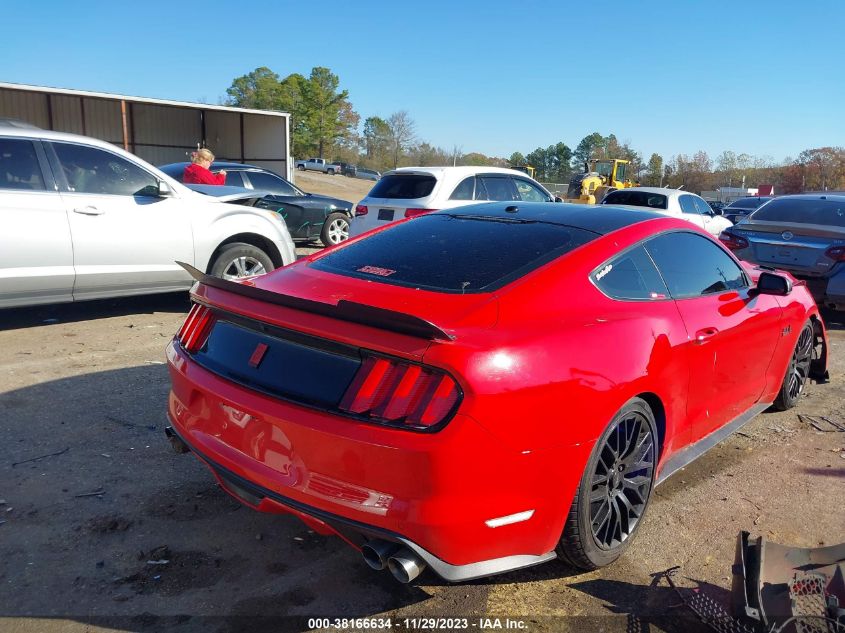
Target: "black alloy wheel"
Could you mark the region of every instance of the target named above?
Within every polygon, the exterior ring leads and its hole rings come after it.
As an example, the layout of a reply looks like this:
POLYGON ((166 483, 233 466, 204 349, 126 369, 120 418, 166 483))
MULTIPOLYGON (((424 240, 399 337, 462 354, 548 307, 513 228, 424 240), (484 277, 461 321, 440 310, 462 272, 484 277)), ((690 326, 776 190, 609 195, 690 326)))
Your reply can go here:
POLYGON ((774 405, 776 409, 786 410, 795 406, 808 380, 815 347, 814 340, 815 336, 812 321, 807 321, 800 332, 779 393, 774 405))
POLYGON ((648 421, 640 413, 632 412, 617 423, 612 433, 607 437, 601 450, 592 476, 590 498, 590 522, 593 539, 602 550, 610 550, 622 544, 633 532, 644 512, 651 491, 655 461, 655 447, 653 435, 648 421))
POLYGON ((562 534, 556 550, 560 558, 574 567, 590 570, 612 563, 627 549, 646 511, 654 484, 658 453, 655 418, 649 405, 641 398, 633 398, 618 412, 594 446, 575 496, 562 534))

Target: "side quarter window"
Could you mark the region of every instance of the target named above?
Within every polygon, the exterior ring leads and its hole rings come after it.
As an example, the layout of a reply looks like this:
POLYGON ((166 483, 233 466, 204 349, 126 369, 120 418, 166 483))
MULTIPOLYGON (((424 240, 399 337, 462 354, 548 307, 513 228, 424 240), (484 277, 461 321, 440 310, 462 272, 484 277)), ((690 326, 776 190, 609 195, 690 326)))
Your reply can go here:
POLYGON ((137 165, 113 153, 97 148, 75 144, 54 142, 53 146, 71 191, 80 193, 103 194, 126 196, 156 196, 158 191, 158 180, 151 174, 137 165))
POLYGON ((685 232, 672 232, 657 236, 646 242, 645 247, 659 270, 673 298, 679 299, 699 297, 731 290, 738 290, 746 287, 746 280, 741 268, 724 250, 704 236, 685 232))
POLYGON ((34 145, 32 141, 24 139, 0 138, 0 189, 45 191, 45 183, 34 145))
POLYGON ((455 189, 450 198, 450 200, 473 200, 475 176, 471 176, 464 179, 455 189))
POLYGON ((669 293, 653 262, 641 245, 629 250, 597 268, 591 275, 592 280, 603 293, 614 299, 629 300, 648 300, 665 299, 669 293))

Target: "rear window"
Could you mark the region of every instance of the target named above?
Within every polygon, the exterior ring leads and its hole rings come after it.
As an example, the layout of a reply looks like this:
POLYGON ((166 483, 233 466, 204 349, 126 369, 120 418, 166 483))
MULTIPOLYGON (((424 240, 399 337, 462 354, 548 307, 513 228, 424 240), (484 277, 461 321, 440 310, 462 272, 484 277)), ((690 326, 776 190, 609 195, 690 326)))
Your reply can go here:
POLYGON ((395 174, 382 177, 369 193, 367 197, 390 199, 413 199, 422 198, 430 195, 437 181, 435 177, 428 175, 411 174, 403 175, 395 174))
POLYGON ((841 227, 845 227, 845 201, 817 199, 799 199, 779 198, 771 201, 751 216, 753 220, 764 221, 823 225, 841 227))
POLYGON ((451 293, 473 293, 493 291, 545 264, 598 237, 594 232, 544 221, 464 213, 451 214, 440 212, 417 217, 342 248, 315 261, 310 265, 319 270, 396 285, 451 293))
POLYGON ((658 209, 667 209, 667 196, 661 194, 639 191, 627 191, 622 190, 609 193, 603 200, 602 204, 630 205, 658 209))
POLYGON ((757 197, 750 197, 748 198, 744 198, 733 201, 728 207, 730 209, 755 209, 767 200, 762 200, 757 197))

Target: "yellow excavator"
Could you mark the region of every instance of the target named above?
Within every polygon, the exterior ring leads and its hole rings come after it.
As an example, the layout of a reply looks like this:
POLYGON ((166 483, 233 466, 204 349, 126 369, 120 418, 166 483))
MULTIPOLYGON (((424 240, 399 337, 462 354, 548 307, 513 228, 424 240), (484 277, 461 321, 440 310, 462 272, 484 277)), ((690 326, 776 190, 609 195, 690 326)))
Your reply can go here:
POLYGON ((626 177, 630 161, 622 159, 591 159, 588 166, 585 162, 585 172, 572 177, 569 184, 565 202, 585 204, 598 204, 609 192, 619 189, 634 187, 639 184, 626 177))

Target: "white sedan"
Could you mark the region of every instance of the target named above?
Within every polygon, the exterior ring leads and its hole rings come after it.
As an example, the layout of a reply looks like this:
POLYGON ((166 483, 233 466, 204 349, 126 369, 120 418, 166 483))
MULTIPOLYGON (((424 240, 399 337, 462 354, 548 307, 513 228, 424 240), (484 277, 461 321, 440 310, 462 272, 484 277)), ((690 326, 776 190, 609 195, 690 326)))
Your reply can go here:
POLYGON ((190 289, 194 279, 175 262, 182 261, 215 276, 234 278, 256 275, 295 261, 294 245, 282 217, 274 211, 226 203, 190 190, 137 157, 110 144, 92 138, 0 123, 0 250, 0 308, 190 289))
POLYGON ((605 196, 600 204, 626 207, 634 209, 645 209, 684 219, 695 224, 715 236, 719 236, 723 230, 733 225, 729 220, 716 214, 709 204, 700 197, 694 194, 682 190, 652 187, 637 187, 612 191, 605 196))

